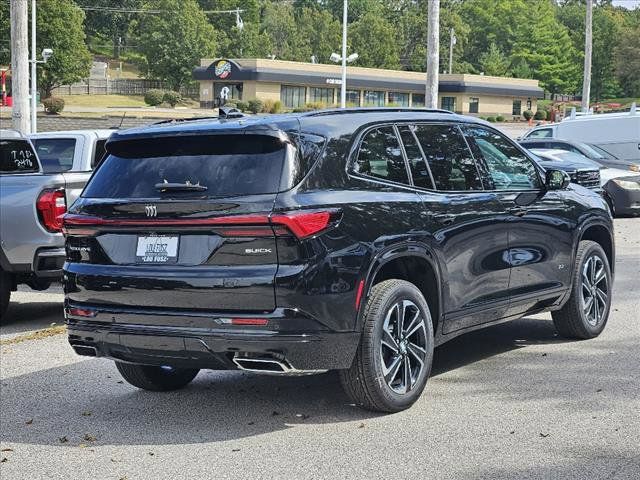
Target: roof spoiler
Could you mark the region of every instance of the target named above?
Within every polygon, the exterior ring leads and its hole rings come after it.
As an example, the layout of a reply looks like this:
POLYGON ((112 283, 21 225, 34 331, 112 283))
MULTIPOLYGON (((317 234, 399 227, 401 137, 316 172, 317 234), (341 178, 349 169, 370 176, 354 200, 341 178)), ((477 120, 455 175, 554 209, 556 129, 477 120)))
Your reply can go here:
POLYGON ((241 118, 245 116, 240 110, 234 107, 227 107, 221 106, 223 107, 219 107, 219 113, 218 117, 221 119, 241 118))

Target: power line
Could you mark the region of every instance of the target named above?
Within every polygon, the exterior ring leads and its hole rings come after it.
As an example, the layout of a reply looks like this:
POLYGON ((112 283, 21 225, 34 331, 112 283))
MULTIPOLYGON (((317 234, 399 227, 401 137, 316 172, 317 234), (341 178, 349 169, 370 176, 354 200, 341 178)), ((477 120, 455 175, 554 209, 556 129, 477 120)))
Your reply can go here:
MULTIPOLYGON (((177 12, 177 10, 167 10, 127 9, 114 7, 92 6, 80 6, 80 8, 85 11, 92 11, 110 13, 135 13, 150 14, 173 13, 177 12)), ((204 10, 203 13, 207 14, 226 13, 230 14, 243 13, 245 9, 236 9, 232 10, 204 10)))

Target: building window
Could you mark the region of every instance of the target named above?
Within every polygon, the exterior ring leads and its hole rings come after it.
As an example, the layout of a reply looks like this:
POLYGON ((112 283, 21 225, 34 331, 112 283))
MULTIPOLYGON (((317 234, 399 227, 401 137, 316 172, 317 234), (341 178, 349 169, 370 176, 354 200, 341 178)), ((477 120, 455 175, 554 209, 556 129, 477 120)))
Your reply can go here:
POLYGON ((479 98, 477 97, 472 97, 470 98, 469 109, 469 113, 479 113, 479 98))
POLYGON ((385 95, 383 91, 364 91, 364 107, 372 106, 376 106, 380 107, 384 106, 385 102, 385 95))
POLYGON ((532 108, 532 103, 531 98, 528 98, 527 101, 527 110, 531 110, 532 108))
POLYGON ((356 90, 347 90, 346 93, 346 106, 351 107, 359 107, 360 105, 360 92, 356 90))
POLYGON ((447 96, 448 97, 442 97, 441 100, 441 109, 446 110, 453 112, 455 111, 455 108, 456 98, 447 96))
POLYGON ((522 109, 521 100, 513 100, 512 113, 512 115, 516 116, 520 116, 522 111, 522 109))
POLYGON ((409 94, 401 92, 388 92, 388 105, 392 106, 409 107, 409 94))
POLYGON ((287 85, 281 85, 281 100, 284 105, 288 108, 297 108, 303 106, 306 102, 306 87, 293 86, 287 85))
POLYGON ((309 94, 309 102, 319 102, 328 105, 334 104, 334 88, 322 88, 310 87, 309 94))
POLYGON ((220 98, 221 91, 224 87, 228 87, 229 91, 227 100, 242 100, 242 93, 243 85, 242 83, 238 84, 215 82, 214 85, 214 99, 220 98))
POLYGON ((425 95, 423 94, 418 94, 414 93, 413 95, 412 93, 412 107, 418 107, 416 108, 424 107, 425 105, 425 95))

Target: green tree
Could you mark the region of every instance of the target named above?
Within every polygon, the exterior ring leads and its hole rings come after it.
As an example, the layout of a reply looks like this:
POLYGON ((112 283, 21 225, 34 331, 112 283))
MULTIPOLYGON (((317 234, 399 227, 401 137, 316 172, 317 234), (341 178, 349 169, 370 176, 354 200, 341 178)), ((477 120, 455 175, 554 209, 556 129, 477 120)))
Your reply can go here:
POLYGON ((141 53, 146 57, 146 76, 166 81, 174 91, 178 89, 191 81, 193 68, 199 64, 201 58, 215 56, 215 47, 216 31, 209 23, 205 15, 195 0, 153 0, 146 4, 145 8, 161 10, 161 14, 145 15, 141 18, 139 43, 141 53))
POLYGON ((89 76, 92 59, 85 43, 84 23, 84 12, 71 0, 38 0, 36 12, 37 30, 37 44, 39 48, 53 48, 53 55, 46 64, 38 65, 38 86, 43 98, 50 97, 53 89, 61 85, 71 84, 89 76))
POLYGON ((281 2, 271 2, 266 4, 263 13, 261 28, 262 33, 268 35, 272 49, 270 53, 280 60, 309 61, 311 54, 311 50, 308 42, 303 41, 298 32, 294 12, 294 8, 292 4, 281 2))
MULTIPOLYGON (((319 63, 329 63, 331 53, 340 51, 341 45, 341 24, 326 10, 305 7, 299 10, 296 15, 298 19, 297 23, 298 37, 301 41, 305 43, 312 55, 316 57, 319 63)), ((301 59, 307 61, 310 59, 301 59)))
POLYGON ((371 12, 366 14, 349 26, 349 38, 350 48, 349 53, 358 53, 359 57, 357 61, 358 66, 395 69, 400 68, 399 47, 395 32, 391 25, 378 15, 371 12))
MULTIPOLYGON (((113 11, 95 10, 87 10, 85 13, 86 17, 85 22, 85 31, 88 37, 95 39, 99 42, 101 40, 105 40, 111 42, 114 58, 119 58, 122 48, 127 46, 130 26, 139 14, 135 13, 113 11)), ((82 7, 115 7, 113 0, 75 0, 78 5, 82 7)), ((124 10, 131 10, 140 9, 143 5, 143 0, 120 0, 116 3, 118 8, 124 10)))
POLYGON ((624 41, 619 44, 615 53, 615 73, 625 96, 636 97, 640 97, 640 28, 630 28, 623 31, 622 34, 624 41))
POLYGON ((9 3, 3 0, 0 4, 0 65, 8 65, 10 62, 10 14, 9 3))
POLYGON ((484 73, 484 74, 494 76, 506 76, 510 69, 510 62, 508 57, 499 49, 495 43, 491 43, 487 52, 483 53, 480 57, 479 62, 480 67, 484 73))

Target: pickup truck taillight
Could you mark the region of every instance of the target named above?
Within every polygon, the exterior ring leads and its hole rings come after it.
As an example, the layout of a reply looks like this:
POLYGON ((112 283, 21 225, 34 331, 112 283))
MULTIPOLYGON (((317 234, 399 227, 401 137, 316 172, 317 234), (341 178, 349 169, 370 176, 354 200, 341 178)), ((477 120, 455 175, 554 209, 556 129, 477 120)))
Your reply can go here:
POLYGON ((57 233, 62 231, 62 217, 66 212, 67 209, 64 189, 47 189, 42 191, 37 200, 36 205, 40 221, 46 230, 53 233, 57 233))

